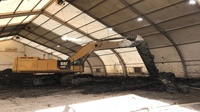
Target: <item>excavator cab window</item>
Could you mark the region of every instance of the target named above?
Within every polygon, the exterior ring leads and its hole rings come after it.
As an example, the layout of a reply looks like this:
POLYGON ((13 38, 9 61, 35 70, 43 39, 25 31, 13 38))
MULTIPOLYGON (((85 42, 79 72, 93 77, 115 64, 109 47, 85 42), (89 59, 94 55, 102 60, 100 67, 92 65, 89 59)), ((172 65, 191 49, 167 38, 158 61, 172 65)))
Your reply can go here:
POLYGON ((82 61, 83 60, 79 59, 75 61, 71 64, 74 65, 82 65, 82 61))

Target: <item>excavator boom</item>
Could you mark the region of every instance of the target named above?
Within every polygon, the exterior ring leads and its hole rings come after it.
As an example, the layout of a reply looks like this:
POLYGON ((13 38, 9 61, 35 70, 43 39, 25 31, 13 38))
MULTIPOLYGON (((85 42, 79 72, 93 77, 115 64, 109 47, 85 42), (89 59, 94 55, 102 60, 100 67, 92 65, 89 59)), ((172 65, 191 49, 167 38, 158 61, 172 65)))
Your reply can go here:
POLYGON ((87 57, 83 60, 87 60, 85 59, 90 56, 87 56, 93 52, 93 51, 107 49, 121 48, 132 47, 136 47, 149 73, 151 77, 156 77, 158 73, 158 70, 156 66, 155 65, 153 58, 154 58, 150 51, 147 43, 141 36, 137 35, 137 36, 118 37, 115 38, 103 39, 93 42, 90 43, 82 47, 73 55, 68 59, 72 63, 77 60, 82 58, 86 56, 87 57), (110 42, 113 40, 118 40, 120 39, 124 39, 122 41, 118 41, 110 42))

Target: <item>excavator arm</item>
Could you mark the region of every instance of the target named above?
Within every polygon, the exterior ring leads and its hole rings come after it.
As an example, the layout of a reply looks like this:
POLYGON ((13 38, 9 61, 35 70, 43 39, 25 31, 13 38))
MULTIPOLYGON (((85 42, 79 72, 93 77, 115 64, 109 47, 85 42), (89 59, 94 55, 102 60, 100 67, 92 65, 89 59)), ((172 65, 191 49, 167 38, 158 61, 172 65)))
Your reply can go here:
POLYGON ((72 63, 77 60, 80 59, 82 59, 82 63, 86 60, 93 51, 107 49, 118 48, 135 47, 137 48, 138 52, 140 55, 151 77, 156 77, 158 73, 158 71, 157 67, 156 67, 154 62, 154 58, 150 51, 147 43, 141 36, 137 35, 138 36, 133 36, 119 37, 115 38, 103 39, 93 42, 90 43, 80 48, 75 54, 68 58, 68 60, 72 63), (114 42, 111 40, 118 40, 120 39, 124 39, 121 41, 114 41, 114 42))

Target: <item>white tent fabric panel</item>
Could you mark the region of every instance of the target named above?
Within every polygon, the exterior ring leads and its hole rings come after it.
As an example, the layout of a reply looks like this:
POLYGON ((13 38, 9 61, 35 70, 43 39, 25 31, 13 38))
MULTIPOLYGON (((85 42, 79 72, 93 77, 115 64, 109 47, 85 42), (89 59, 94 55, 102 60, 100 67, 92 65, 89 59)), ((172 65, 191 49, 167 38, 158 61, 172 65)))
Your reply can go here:
POLYGON ((68 59, 69 56, 68 56, 64 54, 60 55, 57 56, 65 60, 68 59))
POLYGON ((49 48, 48 48, 43 51, 50 53, 52 53, 56 51, 49 48))
POLYGON ((34 41, 39 42, 42 44, 47 42, 48 40, 45 39, 41 37, 38 38, 34 41))
MULTIPOLYGON (((139 16, 133 12, 129 9, 127 8, 123 8, 125 9, 122 9, 118 11, 115 13, 111 14, 111 15, 104 18, 101 20, 107 23, 109 23, 109 26, 114 26, 112 25, 121 24, 119 23, 135 18, 139 16)), ((137 0, 133 0, 135 1, 137 0)))
POLYGON ((6 40, 7 37, 2 37, 4 38, 0 38, 0 41, 6 40))
POLYGON ((162 63, 156 64, 156 65, 160 72, 170 72, 174 73, 177 78, 180 77, 184 77, 184 73, 182 63, 181 62, 177 62, 175 63, 162 63))
MULTIPOLYGON (((187 66, 187 72, 190 74, 199 74, 200 72, 200 65, 194 65, 192 66, 187 66)), ((199 77, 200 77, 200 76, 199 75, 199 77)))
POLYGON ((76 16, 82 12, 73 6, 69 4, 69 6, 68 4, 65 8, 58 12, 55 16, 59 18, 65 22, 76 16))
POLYGON ((129 52, 119 53, 123 60, 124 60, 125 64, 129 64, 127 65, 134 64, 139 64, 143 63, 143 61, 140 56, 138 52, 136 51, 131 52, 133 51, 129 52))
POLYGON ((106 73, 104 69, 104 66, 100 66, 96 67, 92 66, 93 75, 96 76, 106 76, 106 73))
POLYGON ((34 6, 41 0, 31 0, 33 1, 29 0, 23 0, 23 1, 17 10, 18 11, 28 11, 34 8, 34 6))
POLYGON ((76 27, 77 28, 89 23, 93 21, 95 21, 95 19, 91 18, 91 17, 84 13, 80 15, 68 22, 70 24, 76 27))
MULTIPOLYGON (((60 38, 59 37, 52 40, 53 41, 57 43, 60 44, 63 42, 65 42, 60 38)), ((61 46, 60 47, 61 49, 61 46)))
MULTIPOLYGON (((25 56, 23 55, 30 56, 40 56, 38 57, 42 58, 44 53, 45 55, 46 53, 35 49, 29 46, 28 46, 25 44, 13 40, 9 40, 7 41, 3 41, 0 43, 1 47, 0 45, 0 51, 4 51, 1 53, 0 54, 0 70, 9 69, 7 68, 12 68, 13 61, 15 57, 20 56, 25 56), (6 51, 5 48, 16 48, 16 51, 6 51)), ((53 56, 53 59, 57 59, 58 58, 53 56)))
POLYGON ((19 17, 15 17, 8 23, 10 24, 14 24, 18 23, 18 24, 22 22, 27 16, 21 16, 19 17))
POLYGON ((192 61, 186 62, 187 74, 189 78, 200 78, 200 74, 199 76, 200 70, 200 61, 194 61, 196 60, 192 61))
POLYGON ((87 59, 92 67, 93 75, 96 76, 105 76, 106 72, 104 68, 104 66, 100 59, 97 57, 90 57, 87 59))
POLYGON ((87 37, 84 36, 80 38, 77 38, 81 40, 79 41, 74 41, 74 43, 76 43, 82 46, 85 45, 85 44, 90 42, 93 41, 93 40, 87 37))
POLYGON ((187 74, 189 78, 200 78, 199 75, 199 73, 189 73, 187 74))
POLYGON ((159 24, 160 27, 166 31, 168 31, 179 28, 185 27, 190 25, 194 25, 195 24, 200 23, 199 17, 200 19, 200 13, 196 13, 198 14, 192 14, 191 16, 191 14, 187 16, 185 16, 181 18, 179 18, 169 21, 159 24))
POLYGON ((151 52, 154 56, 154 61, 157 62, 164 62, 162 63, 167 62, 181 61, 179 56, 175 48, 173 46, 171 47, 167 47, 155 49, 151 49, 151 52))
POLYGON ((42 45, 40 45, 34 42, 30 41, 29 40, 22 37, 19 38, 21 39, 15 39, 15 40, 23 43, 28 45, 32 47, 43 51, 50 54, 51 52, 55 57, 55 55, 61 58, 62 59, 67 59, 68 57, 68 56, 59 52, 52 49, 46 47, 42 45))
MULTIPOLYGON (((11 33, 9 32, 3 32, 5 33, 1 33, 1 35, 9 35, 11 33)), ((15 32, 16 32, 16 31, 15 30, 15 32)))
POLYGON ((200 78, 199 74, 200 72, 200 65, 196 65, 192 66, 187 66, 187 70, 188 74, 187 74, 189 78, 200 78))
POLYGON ((166 39, 168 38, 161 34, 156 34, 154 35, 143 37, 145 41, 147 41, 149 48, 161 47, 166 46, 172 45, 172 43, 168 40, 170 39, 166 39))
MULTIPOLYGON (((6 51, 7 48, 13 48, 17 50, 13 52, 24 52, 24 48, 23 44, 21 44, 12 40, 8 40, 6 41, 1 41, 0 46, 0 51, 6 51)), ((2 59, 2 61, 7 61, 4 59, 2 59)), ((1 54, 1 53, 0 52, 0 54, 1 54)))
POLYGON ((74 31, 72 32, 71 32, 65 35, 69 38, 77 38, 83 36, 83 35, 75 31, 74 31))
POLYGON ((24 56, 24 45, 12 40, 7 40, 9 41, 4 41, 0 42, 0 52, 1 50, 0 57, 0 70, 1 70, 8 69, 5 67, 12 68, 12 65, 15 57, 18 56, 24 56), (17 49, 14 51, 8 51, 5 49, 10 48, 17 49), (5 66, 6 65, 8 66, 5 66))
POLYGON ((13 36, 7 36, 9 37, 4 37, 0 38, 0 41, 8 40, 13 38, 13 36))
POLYGON ((114 66, 105 66, 108 74, 108 76, 116 76, 123 75, 123 71, 121 66, 120 65, 116 65, 114 66))
POLYGON ((128 64, 126 65, 128 76, 133 76, 137 75, 137 76, 142 74, 146 75, 149 74, 144 64, 142 63, 137 63, 133 64, 128 65, 130 64, 128 64), (135 69, 134 68, 136 67, 140 67, 141 69, 141 73, 136 73, 135 69))
POLYGON ((172 4, 174 4, 180 1, 184 1, 182 0, 165 0, 159 1, 161 0, 154 0, 152 3, 152 0, 146 0, 143 2, 141 2, 133 6, 140 11, 140 12, 144 14, 147 13, 148 13, 161 8, 164 7, 168 6, 172 4))
POLYGON ((185 61, 186 60, 200 60, 200 43, 192 43, 194 44, 190 44, 180 45, 178 46, 180 49, 183 55, 185 61))
POLYGON ((25 46, 25 54, 28 56, 33 56, 40 57, 42 60, 44 56, 45 60, 46 59, 53 59, 58 60, 61 58, 54 55, 50 55, 50 54, 43 51, 38 51, 38 49, 32 48, 28 46, 25 46), (45 58, 44 55, 44 53, 45 54, 45 58))
POLYGON ((34 42, 32 42, 27 45, 30 45, 31 47, 35 47, 40 45, 34 42))
POLYGON ((61 55, 63 53, 58 52, 54 51, 56 52, 53 52, 53 55, 61 55))
POLYGON ((72 50, 77 51, 81 48, 79 47, 81 46, 75 45, 69 48, 74 49, 72 50))
MULTIPOLYGON (((43 54, 46 54, 46 58, 45 56, 46 59, 49 58, 47 53, 43 52, 28 46, 25 46, 24 50, 25 48, 25 50, 24 54, 29 57, 29 56, 32 57, 38 57, 43 58, 43 54)), ((53 59, 55 59, 54 57, 53 59)))
POLYGON ((96 54, 101 55, 109 54, 113 54, 114 53, 110 50, 97 50, 99 51, 94 51, 96 54))
POLYGON ((42 14, 36 18, 33 22, 34 23, 38 25, 40 25, 49 19, 49 18, 42 14))
POLYGON ((2 0, 1 4, 0 5, 0 13, 13 13, 13 12, 15 13, 26 12, 34 10, 39 10, 43 8, 50 0, 2 0))
POLYGON ((156 12, 152 13, 148 15, 146 16, 155 23, 163 22, 164 21, 174 18, 188 14, 199 11, 200 9, 197 7, 190 5, 189 6, 187 1, 183 3, 181 3, 176 5, 176 7, 174 6, 169 7, 156 12), (185 10, 186 9, 188 10, 185 10))
POLYGON ((61 24, 51 19, 49 20, 43 24, 41 26, 48 30, 52 30, 59 26, 61 26, 61 24))
POLYGON ((29 15, 23 22, 23 23, 28 22, 36 16, 34 15, 29 15))
POLYGON ((0 71, 10 68, 11 70, 13 62, 13 61, 16 56, 24 56, 24 53, 22 52, 2 52, 4 53, 0 53, 0 71))
POLYGON ((45 45, 49 47, 54 47, 58 44, 56 44, 50 41, 47 42, 43 45, 45 45))
POLYGON ((30 33, 25 30, 21 30, 19 33, 19 35, 23 35, 22 36, 29 34, 27 33, 30 33))
POLYGON ((88 42, 80 38, 78 38, 74 41, 72 42, 75 43, 79 45, 84 46, 86 44, 83 44, 88 42))
POLYGON ((103 60, 105 66, 106 65, 110 65, 108 66, 112 65, 113 66, 120 65, 119 59, 117 58, 115 54, 111 54, 102 56, 99 57, 103 60))
POLYGON ((114 26, 114 29, 118 29, 119 32, 128 32, 133 30, 137 30, 139 28, 146 27, 150 25, 146 20, 145 20, 138 22, 137 18, 134 19, 129 21, 128 21, 118 25, 114 26))
POLYGON ((37 49, 43 50, 48 48, 42 45, 38 45, 40 46, 37 46, 37 49))
POLYGON ((61 36, 62 35, 72 31, 73 30, 63 25, 59 27, 51 31, 55 33, 56 33, 56 34, 61 36))
POLYGON ((120 53, 125 52, 130 52, 137 51, 136 47, 132 47, 130 48, 121 48, 115 49, 116 51, 120 53))
MULTIPOLYGON (((33 32, 33 33, 38 34, 38 36, 42 37, 44 35, 49 32, 44 28, 39 26, 34 25, 32 28, 33 28, 33 30, 31 29, 33 32)), ((30 30, 26 29, 25 30, 30 33, 30 30)), ((22 35, 24 36, 23 33, 22 35)), ((32 25, 32 24, 31 23, 31 25, 32 25)))
POLYGON ((5 39, 11 39, 15 36, 9 36, 5 39))
POLYGON ((86 33, 91 33, 98 30, 105 28, 106 28, 106 26, 97 21, 96 21, 94 22, 93 22, 85 26, 80 28, 80 30, 84 31, 86 33))
POLYGON ((16 40, 21 42, 25 44, 27 44, 31 42, 30 40, 20 37, 20 39, 16 39, 16 40))
POLYGON ((36 35, 32 33, 31 33, 26 36, 26 37, 32 40, 34 40, 38 38, 39 36, 36 35))
POLYGON ((92 74, 91 71, 92 70, 89 65, 87 61, 85 61, 84 64, 84 72, 81 73, 84 74, 92 74))
POLYGON ((89 65, 87 61, 85 61, 84 64, 85 67, 89 67, 89 65))
POLYGON ((44 0, 40 1, 40 2, 34 9, 34 10, 41 9, 51 0, 44 0))
POLYGON ((159 33, 159 31, 157 29, 152 26, 145 26, 147 27, 140 28, 126 33, 126 35, 139 35, 143 36, 153 34, 159 33))
POLYGON ((65 41, 67 42, 62 43, 62 45, 68 48, 74 47, 77 46, 77 45, 71 42, 65 41))
POLYGON ((7 25, 11 18, 7 18, 3 19, 0 19, 0 26, 4 26, 7 25))
POLYGON ((5 2, 1 2, 0 5, 0 13, 9 13, 14 12, 17 7, 21 1, 22 0, 8 0, 5 2))
POLYGON ((83 74, 91 74, 91 70, 90 67, 84 67, 84 72, 81 73, 83 74))
POLYGON ((101 30, 91 34, 89 34, 98 39, 106 38, 110 36, 112 36, 118 34, 114 31, 112 30, 108 30, 110 29, 108 28, 101 30))
MULTIPOLYGON (((67 3, 66 2, 64 6, 62 6, 55 3, 57 2, 55 2, 47 8, 44 10, 46 11, 53 15, 54 14, 67 5, 69 4, 67 3)), ((45 0, 45 1, 46 1, 47 0, 45 0)))
POLYGON ((195 25, 195 26, 183 28, 184 29, 175 30, 167 33, 172 37, 173 37, 173 39, 176 43, 177 44, 187 43, 191 42, 200 41, 199 34, 200 36, 200 30, 199 32, 200 28, 200 25, 195 25))
POLYGON ((94 67, 99 66, 103 66, 103 65, 99 58, 97 57, 90 57, 87 59, 91 65, 92 66, 94 67))
MULTIPOLYGON (((71 51, 67 54, 70 56, 71 56, 75 53, 71 51)), ((69 51, 68 49, 67 51, 69 51)))

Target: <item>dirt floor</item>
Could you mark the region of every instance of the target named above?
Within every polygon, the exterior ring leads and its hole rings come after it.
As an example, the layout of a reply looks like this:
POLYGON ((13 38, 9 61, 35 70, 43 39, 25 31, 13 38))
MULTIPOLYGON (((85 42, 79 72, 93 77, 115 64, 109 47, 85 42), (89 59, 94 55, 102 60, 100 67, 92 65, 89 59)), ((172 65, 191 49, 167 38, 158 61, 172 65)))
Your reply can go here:
MULTIPOLYGON (((73 111, 72 112, 89 112, 93 110, 97 111, 99 108, 105 112, 110 112, 115 110, 126 109, 130 110, 122 112, 135 112, 139 110, 143 109, 147 111, 148 108, 156 108, 162 106, 175 105, 192 103, 200 102, 199 90, 195 90, 191 89, 189 94, 185 94, 181 93, 177 94, 168 94, 170 93, 152 91, 135 89, 137 90, 115 91, 95 94, 93 93, 82 94, 84 90, 89 88, 102 89, 92 85, 75 88, 64 88, 57 85, 52 86, 40 87, 23 88, 13 87, 6 88, 2 87, 0 91, 0 108, 1 112, 69 112, 70 107, 73 111), (129 101, 134 97, 136 97, 134 101, 129 101), (139 103, 135 104, 133 103, 140 101, 140 105, 138 106, 139 103), (110 107, 107 107, 109 104, 103 105, 108 102, 109 102, 110 107), (102 99, 107 99, 107 101, 103 102, 102 99), (127 105, 121 105, 122 102, 127 105), (125 97, 120 99, 117 97, 125 97), (88 102, 92 102, 92 106, 88 102), (84 105, 85 109, 84 107, 80 105, 84 105), (95 105, 97 107, 94 109, 95 105), (87 102, 85 105, 84 102, 87 102), (136 109, 133 107, 137 107, 136 109)), ((182 106, 187 109, 193 109, 190 111, 193 112, 200 112, 200 104, 198 103, 197 104, 193 104, 182 106), (197 111, 192 111, 192 110, 196 110, 197 111)), ((190 112, 187 110, 184 112, 190 112)), ((171 110, 166 112, 172 112, 171 110)))
MULTIPOLYGON (((12 76, 5 76, 6 72, 5 72, 0 75, 0 80, 3 76, 6 80, 2 80, 0 84, 0 112, 162 112, 200 112, 200 90, 197 90, 200 87, 200 81, 196 79, 185 80, 183 79, 176 79, 177 84, 189 86, 187 93, 170 94, 165 92, 161 85, 157 82, 148 78, 114 78, 112 77, 107 79, 101 78, 96 79, 96 81, 82 84, 78 86, 73 86, 61 87, 59 83, 52 85, 48 85, 36 87, 29 85, 23 83, 22 79, 15 81, 15 74, 12 76), (191 89, 191 87, 195 87, 196 89, 191 89)), ((32 76, 26 76, 30 78, 32 76)))

